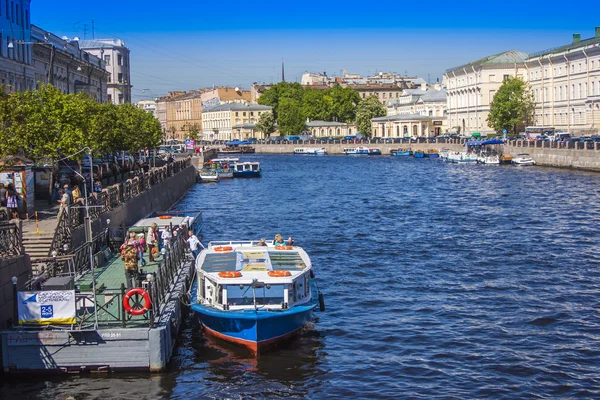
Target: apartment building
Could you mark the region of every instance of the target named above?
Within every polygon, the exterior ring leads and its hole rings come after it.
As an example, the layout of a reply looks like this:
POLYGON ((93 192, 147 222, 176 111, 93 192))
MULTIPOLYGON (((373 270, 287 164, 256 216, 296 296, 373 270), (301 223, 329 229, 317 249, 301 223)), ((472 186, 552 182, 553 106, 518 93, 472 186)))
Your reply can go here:
POLYGON ((263 113, 268 113, 272 112, 272 107, 268 106, 245 103, 225 103, 205 109, 202 113, 203 128, 202 137, 205 140, 229 140, 238 139, 242 140, 251 138, 264 139, 264 134, 256 129, 256 125, 263 113))

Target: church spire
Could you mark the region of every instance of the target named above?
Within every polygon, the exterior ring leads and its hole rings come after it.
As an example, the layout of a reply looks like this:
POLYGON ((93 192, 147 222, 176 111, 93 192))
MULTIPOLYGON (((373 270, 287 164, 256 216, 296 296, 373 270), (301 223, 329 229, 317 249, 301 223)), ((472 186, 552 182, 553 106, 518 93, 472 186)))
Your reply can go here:
POLYGON ((282 65, 281 78, 282 82, 285 82, 285 76, 284 65, 284 61, 282 57, 282 65))

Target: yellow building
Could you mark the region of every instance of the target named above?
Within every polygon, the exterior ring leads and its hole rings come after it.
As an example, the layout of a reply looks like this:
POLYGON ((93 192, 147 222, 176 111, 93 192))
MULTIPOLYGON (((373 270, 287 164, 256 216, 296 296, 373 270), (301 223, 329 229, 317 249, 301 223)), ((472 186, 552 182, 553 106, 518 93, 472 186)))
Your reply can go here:
POLYGON ((264 139, 264 134, 256 129, 256 125, 259 121, 261 115, 265 113, 272 113, 272 107, 268 106, 252 104, 230 103, 225 103, 205 109, 202 114, 203 124, 202 138, 205 140, 229 140, 238 139, 242 140, 251 138, 264 139))

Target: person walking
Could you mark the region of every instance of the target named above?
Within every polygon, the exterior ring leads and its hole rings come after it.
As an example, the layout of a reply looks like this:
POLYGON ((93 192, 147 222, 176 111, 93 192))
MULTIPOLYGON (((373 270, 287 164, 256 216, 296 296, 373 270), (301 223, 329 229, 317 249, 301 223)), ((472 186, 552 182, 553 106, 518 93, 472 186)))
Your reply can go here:
POLYGON ((18 196, 16 190, 12 184, 8 184, 5 196, 6 202, 6 206, 8 209, 12 219, 18 218, 18 196))
POLYGON ((122 247, 121 254, 121 258, 124 262, 125 272, 126 285, 127 289, 138 287, 138 263, 139 255, 137 250, 134 244, 128 240, 122 247))
POLYGON ((146 265, 146 261, 144 259, 144 255, 143 257, 146 247, 146 241, 143 233, 141 233, 137 235, 138 247, 138 253, 142 268, 146 265))
POLYGON ((7 190, 5 187, 4 183, 0 183, 0 207, 5 207, 6 205, 6 196, 7 190))
POLYGON ((173 236, 169 226, 165 226, 164 230, 162 232, 161 238, 163 242, 163 248, 167 249, 167 251, 170 251, 171 247, 171 240, 173 236))
POLYGON ((156 248, 158 237, 157 231, 158 227, 156 223, 153 223, 148 230, 146 238, 146 243, 148 247, 149 253, 149 262, 154 262, 154 249, 156 248))
POLYGON ((189 245, 191 251, 194 257, 194 260, 198 257, 199 253, 199 246, 203 248, 201 249, 205 249, 205 248, 194 233, 192 229, 188 230, 188 237, 187 241, 189 245))

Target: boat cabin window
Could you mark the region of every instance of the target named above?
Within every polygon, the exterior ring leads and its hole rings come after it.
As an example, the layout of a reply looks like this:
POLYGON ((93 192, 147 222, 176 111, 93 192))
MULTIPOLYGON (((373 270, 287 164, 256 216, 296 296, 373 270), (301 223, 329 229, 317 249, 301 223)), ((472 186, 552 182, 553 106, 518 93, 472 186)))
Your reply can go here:
POLYGON ((204 262, 202 266, 202 270, 209 273, 211 272, 234 271, 236 270, 236 254, 234 251, 229 253, 221 253, 207 254, 204 262))
POLYGON ((257 171, 258 169, 258 165, 256 164, 252 164, 251 167, 253 171, 257 171))
POLYGON ((303 270, 306 266, 300 255, 296 252, 284 251, 269 251, 269 256, 273 270, 280 270, 299 271, 303 270))
POLYGON ((259 287, 252 288, 252 285, 226 285, 227 295, 227 301, 230 306, 254 305, 254 299, 256 299, 256 305, 279 305, 283 303, 284 297, 284 289, 285 285, 280 285, 260 284, 259 287))

